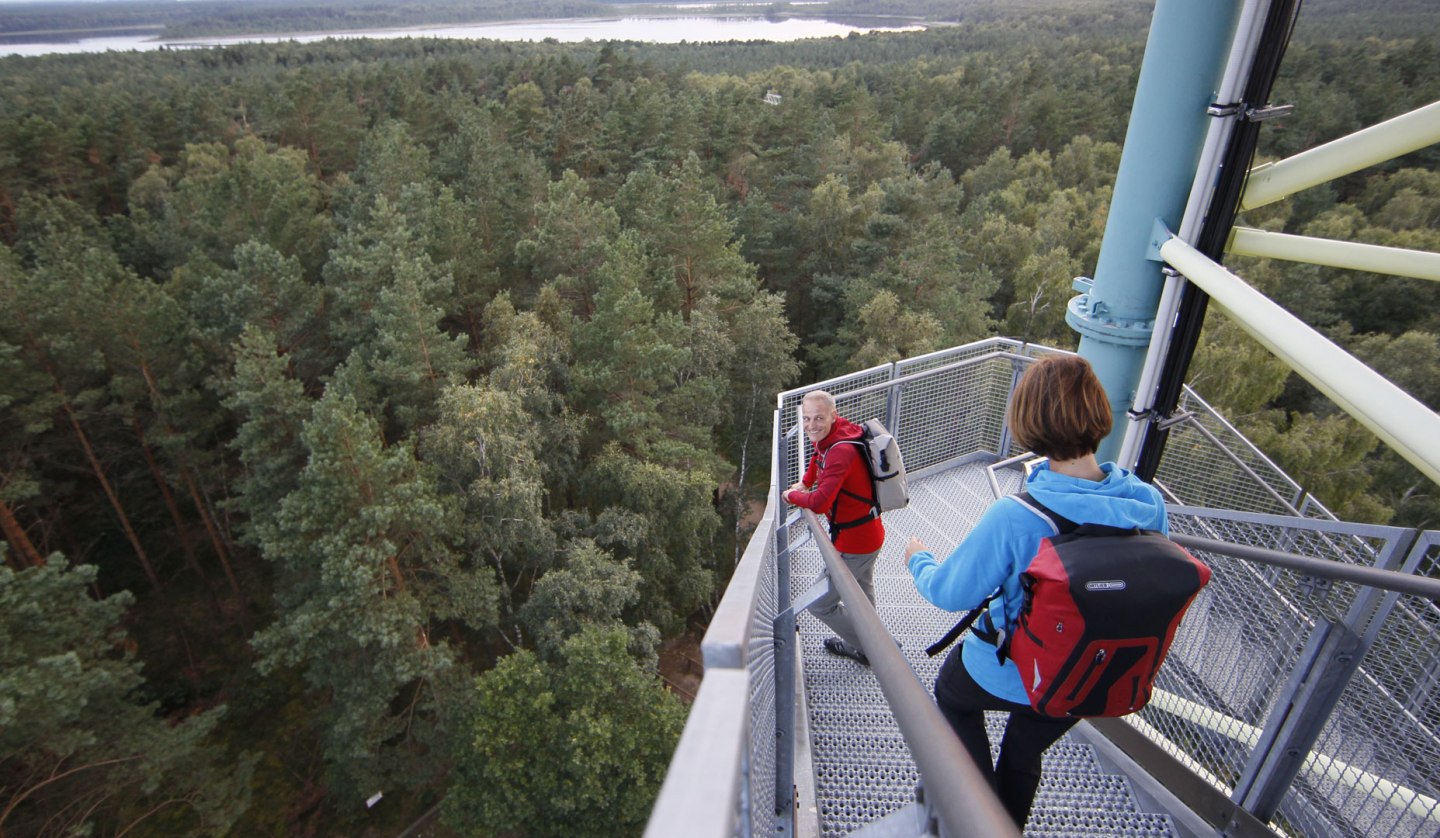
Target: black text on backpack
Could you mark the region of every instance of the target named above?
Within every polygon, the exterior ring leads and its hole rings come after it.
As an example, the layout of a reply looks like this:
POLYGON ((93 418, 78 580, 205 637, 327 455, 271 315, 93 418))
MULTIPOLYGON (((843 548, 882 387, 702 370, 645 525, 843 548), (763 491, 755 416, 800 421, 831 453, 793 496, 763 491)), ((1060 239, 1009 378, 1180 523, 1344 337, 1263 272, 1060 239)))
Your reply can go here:
MULTIPOLYGON (((1008 635, 985 624, 975 634, 998 646, 998 655, 1015 660, 1032 707, 1042 715, 1067 718, 1120 716, 1139 711, 1149 700, 1156 676, 1184 614, 1212 574, 1208 567, 1159 532, 1069 522, 1023 493, 1015 498, 1053 522, 1060 534, 1044 538, 1022 577, 1023 603, 1020 616, 1008 635)), ((937 652, 988 607, 988 600, 943 641, 931 647, 937 652)))
POLYGON ((853 444, 860 447, 870 479, 872 493, 869 499, 841 489, 841 493, 872 506, 872 512, 859 520, 833 525, 832 529, 842 529, 867 522, 883 512, 908 506, 908 480, 898 442, 878 419, 873 418, 863 422, 861 438, 852 440, 839 440, 835 444, 853 444))

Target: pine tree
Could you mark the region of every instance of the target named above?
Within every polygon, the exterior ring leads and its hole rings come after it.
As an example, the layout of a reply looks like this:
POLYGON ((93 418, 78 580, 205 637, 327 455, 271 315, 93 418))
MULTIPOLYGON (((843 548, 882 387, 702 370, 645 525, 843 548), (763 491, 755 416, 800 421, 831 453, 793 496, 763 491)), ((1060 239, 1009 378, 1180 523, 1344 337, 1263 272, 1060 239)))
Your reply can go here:
POLYGON ((249 781, 256 758, 250 755, 230 756, 217 747, 212 733, 225 708, 218 708, 177 720, 161 716, 155 702, 143 700, 142 663, 127 650, 130 643, 118 626, 133 598, 126 592, 95 600, 89 592, 98 572, 92 565, 71 566, 57 553, 43 564, 17 573, 0 563, 0 835, 120 834, 136 829, 149 834, 226 835, 249 805, 249 781))
POLYGON ((691 153, 683 164, 662 174, 648 168, 632 174, 615 198, 627 229, 634 231, 652 262, 656 285, 644 289, 661 311, 677 311, 686 322, 704 297, 711 294, 729 305, 748 300, 756 292, 754 268, 745 262, 735 241, 734 227, 712 194, 698 157, 691 153))
POLYGON ((26 402, 15 408, 29 419, 31 435, 54 430, 57 436, 49 439, 51 458, 87 473, 113 518, 102 526, 118 529, 151 591, 163 595, 164 584, 136 525, 128 486, 120 483, 106 456, 112 449, 124 450, 128 441, 117 442, 113 424, 100 419, 110 405, 106 349, 113 349, 111 302, 131 279, 89 220, 77 217, 79 209, 65 201, 34 201, 24 207, 28 230, 17 245, 29 264, 0 253, 0 306, 10 312, 1 335, 21 351, 24 365, 34 371, 26 402))
POLYGON ((576 314, 587 316, 593 311, 600 270, 620 232, 620 220, 614 209, 590 197, 589 184, 573 172, 567 171, 550 186, 546 200, 534 208, 536 223, 515 246, 517 264, 528 272, 529 280, 517 296, 523 303, 543 285, 551 283, 567 298, 576 314))
POLYGON ((713 594, 716 584, 716 568, 719 551, 720 520, 715 508, 715 480, 711 474, 635 458, 613 442, 594 458, 581 479, 582 496, 594 519, 588 533, 601 546, 632 565, 642 576, 641 599, 627 615, 627 622, 651 621, 668 637, 683 628, 685 620, 713 594))
POLYGON ((377 422, 359 411, 353 399, 334 386, 317 404, 300 437, 308 456, 295 488, 280 501, 273 524, 259 528, 264 556, 277 564, 276 621, 254 637, 261 673, 293 665, 328 703, 322 737, 333 792, 348 801, 362 800, 377 789, 424 787, 443 766, 426 755, 435 745, 444 711, 437 692, 455 655, 441 638, 432 638, 433 620, 465 613, 466 572, 448 540, 459 524, 456 504, 437 493, 433 471, 416 460, 409 445, 383 446, 377 422))
POLYGON ((314 408, 284 351, 276 345, 275 338, 259 326, 248 326, 236 343, 234 373, 228 380, 225 404, 239 423, 230 447, 238 453, 243 470, 237 481, 235 505, 247 513, 244 528, 249 542, 256 547, 278 536, 280 502, 298 487, 298 480, 308 456, 302 438, 303 429, 314 408))
POLYGON ((295 258, 307 274, 319 268, 330 236, 330 223, 324 211, 321 184, 310 171, 305 155, 294 149, 267 149, 262 140, 246 136, 235 143, 234 152, 217 142, 188 145, 175 168, 154 168, 132 186, 125 226, 139 250, 131 260, 163 277, 189 263, 231 267, 234 249, 249 240, 264 244, 288 258, 295 258))

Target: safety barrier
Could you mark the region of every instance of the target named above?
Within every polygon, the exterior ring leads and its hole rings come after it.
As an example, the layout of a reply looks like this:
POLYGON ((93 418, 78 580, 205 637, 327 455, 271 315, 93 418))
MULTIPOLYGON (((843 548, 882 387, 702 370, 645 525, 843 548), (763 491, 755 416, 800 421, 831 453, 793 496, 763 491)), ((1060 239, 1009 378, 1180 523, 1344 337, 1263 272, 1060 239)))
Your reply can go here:
MULTIPOLYGON (((1440 533, 1338 522, 1194 394, 1187 392, 1156 480, 1172 499, 1171 532, 1191 542, 1216 575, 1188 614, 1157 685, 1160 696, 1138 715, 1095 726, 1133 752, 1153 755, 1146 767, 1172 787, 1198 790, 1186 802, 1219 828, 1244 821, 1251 812, 1284 835, 1440 836, 1440 604, 1421 590, 1385 590, 1353 572, 1347 580, 1224 554, 1213 542, 1313 558, 1350 568, 1387 570, 1417 578, 1440 576, 1440 533)), ((996 462, 1014 455, 1003 416, 1010 389, 1030 360, 1055 350, 1004 339, 991 339, 780 394, 775 420, 770 502, 702 641, 706 673, 646 835, 780 835, 793 834, 794 640, 774 622, 788 607, 788 551, 803 538, 803 520, 781 520, 778 491, 798 479, 806 452, 795 409, 804 393, 820 386, 834 394, 841 414, 854 418, 881 417, 900 439, 909 471, 918 479, 967 461, 996 462), (743 694, 749 712, 737 713, 732 701, 743 694)))

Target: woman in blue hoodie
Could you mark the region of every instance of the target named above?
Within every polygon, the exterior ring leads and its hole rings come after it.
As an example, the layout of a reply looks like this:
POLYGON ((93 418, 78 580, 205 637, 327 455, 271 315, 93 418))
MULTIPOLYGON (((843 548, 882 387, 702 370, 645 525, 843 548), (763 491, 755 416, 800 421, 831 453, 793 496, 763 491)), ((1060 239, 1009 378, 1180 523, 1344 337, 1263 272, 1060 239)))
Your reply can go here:
MULTIPOLYGON (((1097 463, 1096 450, 1113 425, 1109 402, 1089 363, 1078 356, 1055 356, 1039 359, 1025 371, 1011 399, 1008 415, 1011 433, 1019 445, 1049 460, 1031 471, 1024 486, 1034 500, 1070 521, 1168 532, 1165 507, 1158 490, 1113 463, 1097 463)), ((946 658, 935 681, 936 702, 966 748, 989 779, 1017 826, 1023 830, 1040 780, 1043 753, 1075 723, 1076 719, 1043 717, 1031 708, 1014 660, 999 661, 996 647, 972 634, 946 658), (983 714, 986 710, 1010 712, 997 762, 992 767, 983 714)), ((989 604, 988 617, 992 626, 1012 629, 1022 602, 1020 576, 1027 568, 1042 538, 1058 534, 1051 520, 1009 496, 993 502, 960 545, 942 563, 913 536, 907 547, 908 566, 920 595, 937 606, 954 612, 977 608, 997 589, 1001 593, 989 604)))

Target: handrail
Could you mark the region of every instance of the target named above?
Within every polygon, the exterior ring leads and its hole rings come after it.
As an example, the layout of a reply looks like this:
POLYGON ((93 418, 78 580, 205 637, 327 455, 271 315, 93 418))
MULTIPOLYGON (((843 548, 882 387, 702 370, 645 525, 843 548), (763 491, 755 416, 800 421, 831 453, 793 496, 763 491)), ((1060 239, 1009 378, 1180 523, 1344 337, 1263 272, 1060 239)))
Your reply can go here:
MULTIPOLYGON (((1036 359, 1012 351, 998 350, 980 355, 976 355, 940 366, 911 373, 906 373, 898 377, 834 394, 837 399, 850 398, 893 389, 908 384, 986 362, 1001 359, 1025 362, 1031 362, 1036 359)), ((798 388, 783 392, 778 396, 781 403, 787 397, 799 395, 819 387, 819 384, 803 388, 798 388)))
POLYGON ((942 835, 1017 836, 1021 834, 980 771, 892 639, 874 607, 831 542, 816 513, 807 509, 802 512, 823 558, 831 582, 847 606, 871 666, 919 771, 927 802, 939 816, 942 835))
POLYGON ((666 838, 681 833, 700 838, 723 838, 736 835, 742 812, 739 804, 744 794, 744 770, 748 737, 734 734, 747 731, 750 708, 750 678, 745 669, 718 669, 705 672, 704 685, 690 711, 691 717, 711 720, 709 725, 686 725, 673 755, 644 834, 648 838, 666 838))
POLYGON ((1287 159, 1255 166, 1250 170, 1246 190, 1241 203, 1241 210, 1249 210, 1275 202, 1304 189, 1334 180, 1364 168, 1396 158, 1440 141, 1440 102, 1434 102, 1407 113, 1297 154, 1287 159))
POLYGON ((1387 569, 1345 564, 1281 551, 1184 534, 1170 533, 1170 539, 1186 548, 1225 555, 1244 560, 1282 567, 1311 575, 1440 601, 1440 580, 1387 569))
POLYGON ((1220 265, 1171 234, 1158 246, 1161 257, 1209 295, 1237 324, 1430 479, 1440 484, 1440 416, 1220 265))

